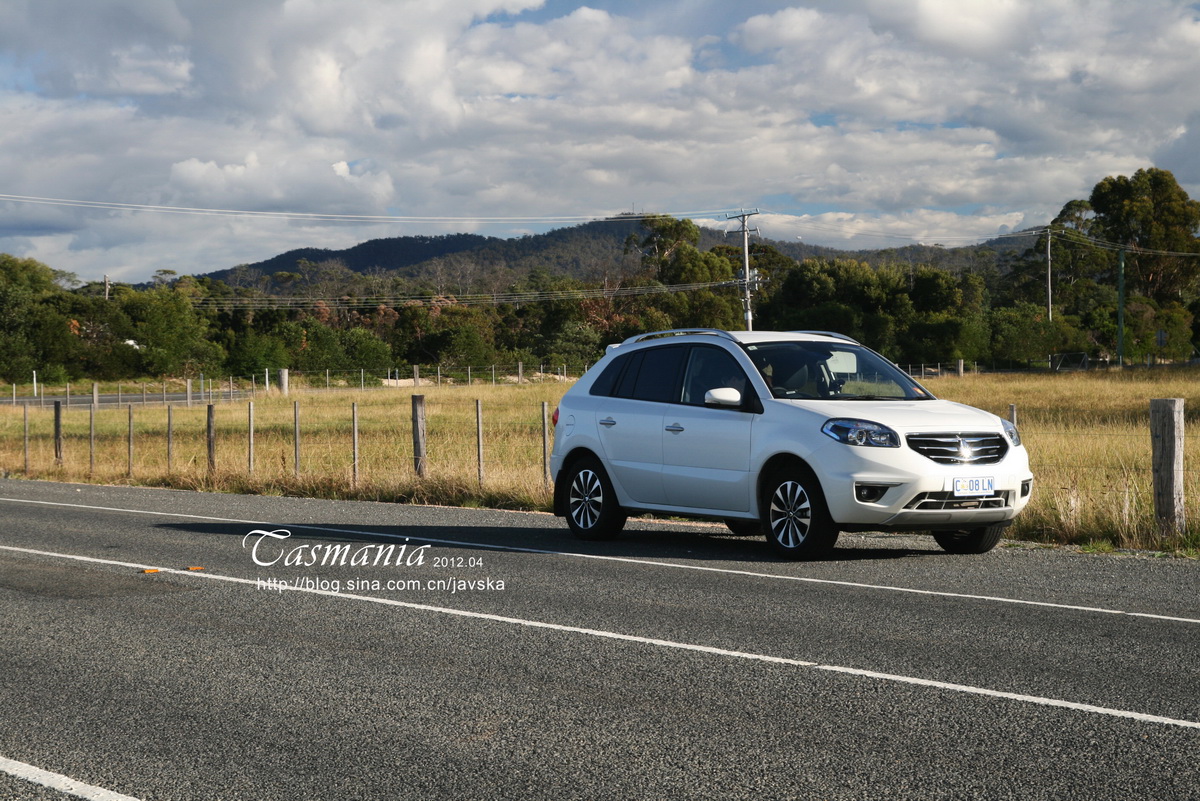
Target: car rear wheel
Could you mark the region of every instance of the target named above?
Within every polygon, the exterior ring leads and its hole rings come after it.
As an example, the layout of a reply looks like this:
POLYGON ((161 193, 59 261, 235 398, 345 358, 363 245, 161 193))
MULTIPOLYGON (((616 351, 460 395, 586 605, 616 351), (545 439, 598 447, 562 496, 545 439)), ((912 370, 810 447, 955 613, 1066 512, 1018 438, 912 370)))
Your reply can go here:
POLYGON ((626 515, 618 505, 611 483, 599 461, 592 457, 585 457, 576 461, 568 468, 567 509, 566 517, 569 529, 578 537, 587 540, 611 539, 619 533, 626 521, 626 515))
POLYGON ((777 554, 789 559, 811 558, 827 552, 835 545, 838 536, 826 509, 818 482, 807 470, 793 469, 776 475, 766 485, 762 507, 767 540, 777 554))
POLYGON ((936 541, 945 551, 955 554, 981 554, 991 550, 998 544, 1007 525, 999 524, 961 531, 933 532, 936 541))

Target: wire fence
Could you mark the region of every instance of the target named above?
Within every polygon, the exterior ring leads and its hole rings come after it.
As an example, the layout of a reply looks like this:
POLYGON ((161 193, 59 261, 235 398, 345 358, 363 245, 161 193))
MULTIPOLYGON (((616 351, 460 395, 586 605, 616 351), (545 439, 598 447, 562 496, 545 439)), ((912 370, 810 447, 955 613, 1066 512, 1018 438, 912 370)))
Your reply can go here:
MULTIPOLYGON (((547 509, 552 485, 547 465, 553 434, 549 415, 566 386, 550 382, 476 386, 469 392, 445 381, 441 387, 406 387, 341 394, 317 388, 286 397, 277 391, 236 402, 150 403, 147 408, 127 398, 125 404, 67 406, 62 398, 48 405, 0 406, 0 472, 34 478, 170 486, 191 489, 547 509)), ((1065 428, 1055 422, 1029 423, 1023 431, 1035 479, 1033 500, 1013 532, 1032 539, 1081 543, 1105 538, 1121 546, 1147 548, 1200 548, 1200 470, 1183 470, 1183 449, 1196 452, 1200 435, 1185 436, 1182 425, 1155 436, 1150 416, 1098 430, 1065 428), (1153 438, 1171 442, 1179 462, 1159 463, 1153 438), (1167 498, 1167 515, 1159 497, 1167 498)))
POLYGON ((436 387, 451 387, 568 384, 582 376, 591 364, 528 365, 519 363, 476 366, 438 365, 412 365, 382 370, 321 370, 311 371, 268 369, 259 374, 235 376, 208 376, 200 374, 193 378, 169 378, 152 381, 118 381, 48 384, 34 380, 26 384, 10 384, 0 402, 8 401, 9 405, 51 406, 59 400, 67 407, 182 404, 186 406, 254 399, 282 392, 337 392, 436 387))

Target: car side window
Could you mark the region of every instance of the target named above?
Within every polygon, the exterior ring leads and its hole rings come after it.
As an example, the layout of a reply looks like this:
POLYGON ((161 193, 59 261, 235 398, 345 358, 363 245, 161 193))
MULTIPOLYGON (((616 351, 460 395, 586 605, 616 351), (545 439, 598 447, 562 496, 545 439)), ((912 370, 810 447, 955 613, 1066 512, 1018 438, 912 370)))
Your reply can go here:
POLYGON ((616 384, 622 373, 630 361, 630 357, 638 354, 624 354, 614 359, 603 371, 592 384, 589 394, 599 396, 610 396, 615 394, 616 384))
MULTIPOLYGON (((679 398, 678 379, 686 349, 681 346, 668 346, 645 350, 637 377, 630 397, 640 400, 660 402, 677 402, 679 398)), ((624 390, 625 381, 621 381, 624 390)))
POLYGON ((745 396, 748 386, 748 382, 745 373, 734 357, 724 350, 716 347, 696 346, 691 349, 684 379, 682 401, 687 404, 703 405, 706 392, 712 389, 722 387, 731 387, 745 396))

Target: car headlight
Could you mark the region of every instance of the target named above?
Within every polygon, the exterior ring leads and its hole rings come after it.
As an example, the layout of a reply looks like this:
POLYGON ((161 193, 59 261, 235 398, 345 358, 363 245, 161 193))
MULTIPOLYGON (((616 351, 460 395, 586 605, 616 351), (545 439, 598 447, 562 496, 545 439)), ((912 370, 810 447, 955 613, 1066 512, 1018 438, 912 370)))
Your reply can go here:
POLYGON ((838 418, 828 420, 822 427, 822 432, 834 439, 845 444, 857 446, 880 447, 899 447, 900 441, 898 435, 891 429, 880 424, 864 420, 838 418))
POLYGON ((1009 421, 1002 418, 1001 420, 1005 434, 1013 446, 1021 446, 1021 438, 1017 428, 1009 421))

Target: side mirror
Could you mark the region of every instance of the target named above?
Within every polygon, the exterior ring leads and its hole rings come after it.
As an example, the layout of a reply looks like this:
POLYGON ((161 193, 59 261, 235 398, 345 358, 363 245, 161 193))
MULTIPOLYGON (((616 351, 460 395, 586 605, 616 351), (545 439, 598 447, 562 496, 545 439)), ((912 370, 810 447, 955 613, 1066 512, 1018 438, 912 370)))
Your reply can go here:
POLYGON ((742 394, 737 390, 731 387, 717 387, 706 391, 704 398, 705 405, 712 405, 724 407, 740 407, 742 404, 742 394))

